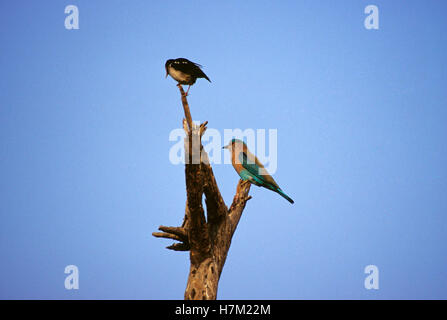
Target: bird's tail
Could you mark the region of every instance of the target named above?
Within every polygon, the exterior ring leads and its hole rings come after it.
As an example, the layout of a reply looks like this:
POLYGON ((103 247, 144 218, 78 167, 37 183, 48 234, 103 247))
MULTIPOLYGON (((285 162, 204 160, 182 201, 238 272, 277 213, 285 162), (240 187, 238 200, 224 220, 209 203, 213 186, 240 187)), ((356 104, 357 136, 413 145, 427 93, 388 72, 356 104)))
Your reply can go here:
POLYGON ((283 197, 292 204, 295 202, 280 189, 279 188, 276 190, 275 191, 283 197))

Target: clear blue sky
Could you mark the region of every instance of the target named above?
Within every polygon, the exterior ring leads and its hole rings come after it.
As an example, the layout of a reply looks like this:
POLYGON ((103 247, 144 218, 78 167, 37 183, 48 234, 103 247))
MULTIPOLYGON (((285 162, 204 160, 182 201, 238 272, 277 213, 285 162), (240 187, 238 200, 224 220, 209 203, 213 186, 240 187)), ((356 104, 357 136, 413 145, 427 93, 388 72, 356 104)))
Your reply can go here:
MULTIPOLYGON (((167 58, 185 57, 202 64, 213 83, 201 80, 191 89, 189 100, 194 120, 209 120, 209 127, 219 130, 238 128, 278 129, 278 169, 274 178, 295 201, 293 206, 273 192, 254 187, 236 233, 220 280, 219 299, 447 299, 447 64, 446 60, 447 4, 443 1, 220 1, 4 1, 0 2, 0 299, 182 299, 189 269, 189 255, 164 249, 172 242, 150 236, 161 225, 180 225, 185 206, 184 166, 169 163, 170 131, 180 127, 183 115, 178 91, 172 78, 165 79, 164 64, 167 58), (66 30, 64 8, 71 3, 79 7, 80 30, 66 30), (79 267, 79 290, 64 289, 64 267, 73 264, 79 267), (364 289, 364 267, 371 264, 379 267, 379 290, 364 289), (366 30, 364 8, 371 3, 379 7, 379 30, 366 30)), ((215 175, 227 204, 231 202, 239 178, 230 165, 214 165, 215 175)))

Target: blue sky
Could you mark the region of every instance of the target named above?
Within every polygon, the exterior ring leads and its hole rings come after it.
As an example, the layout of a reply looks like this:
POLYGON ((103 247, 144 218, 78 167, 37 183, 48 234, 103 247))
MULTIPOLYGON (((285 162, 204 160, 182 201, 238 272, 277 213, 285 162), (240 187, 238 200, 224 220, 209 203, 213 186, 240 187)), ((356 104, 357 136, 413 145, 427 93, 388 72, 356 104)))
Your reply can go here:
MULTIPOLYGON (((219 283, 219 299, 447 299, 447 125, 446 4, 441 1, 326 1, 130 1, 4 1, 0 3, 0 239, 0 299, 182 299, 189 269, 189 255, 164 249, 171 242, 150 236, 161 225, 180 225, 185 205, 184 167, 169 162, 170 132, 180 127, 183 113, 174 80, 165 78, 164 63, 168 58, 185 57, 202 64, 212 83, 200 79, 191 89, 189 100, 193 118, 223 133, 223 129, 276 129, 278 134, 278 168, 274 176, 284 191, 295 200, 294 206, 268 190, 252 187, 251 196, 237 230, 219 283), (73 264, 79 267, 79 290, 65 290, 65 266, 73 264), (64 8, 71 3, 79 8, 79 30, 66 30, 64 8), (379 30, 366 30, 364 8, 371 3, 379 8, 379 30), (364 268, 371 263, 379 268, 379 290, 366 290, 364 268)), ((222 164, 212 166, 225 201, 230 204, 239 178, 231 166, 222 164)))

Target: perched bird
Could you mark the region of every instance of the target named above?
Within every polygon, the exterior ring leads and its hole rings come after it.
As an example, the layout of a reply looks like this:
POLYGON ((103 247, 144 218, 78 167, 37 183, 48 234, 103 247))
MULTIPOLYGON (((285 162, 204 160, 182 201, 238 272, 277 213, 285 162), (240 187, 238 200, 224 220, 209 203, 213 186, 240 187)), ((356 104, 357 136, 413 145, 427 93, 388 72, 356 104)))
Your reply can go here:
POLYGON ((188 60, 184 58, 178 58, 176 59, 170 59, 166 61, 165 65, 166 73, 166 77, 169 75, 174 79, 180 84, 189 85, 186 95, 188 95, 189 90, 191 86, 196 82, 197 78, 204 78, 211 82, 211 81, 208 77, 201 69, 202 66, 198 64, 188 60))
POLYGON ((275 181, 260 162, 255 155, 251 154, 246 145, 243 141, 236 139, 232 139, 228 145, 223 147, 225 149, 229 149, 231 153, 231 158, 232 164, 242 180, 247 181, 257 186, 261 186, 276 192, 293 204, 293 200, 283 192, 275 181))

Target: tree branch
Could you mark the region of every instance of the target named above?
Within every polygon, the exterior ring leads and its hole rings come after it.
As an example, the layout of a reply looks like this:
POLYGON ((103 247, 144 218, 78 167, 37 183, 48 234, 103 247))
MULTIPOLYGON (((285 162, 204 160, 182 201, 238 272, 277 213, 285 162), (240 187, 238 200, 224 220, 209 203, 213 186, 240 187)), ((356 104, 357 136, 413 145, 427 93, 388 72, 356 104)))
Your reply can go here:
POLYGON ((190 246, 188 244, 182 243, 175 243, 171 245, 166 247, 168 249, 176 251, 188 251, 190 250, 190 246))
POLYGON ((153 232, 152 234, 154 237, 170 239, 176 240, 178 241, 182 241, 182 239, 178 236, 170 233, 160 232, 153 232))
POLYGON ((188 240, 187 239, 187 234, 186 230, 182 227, 174 227, 160 226, 158 230, 163 231, 167 233, 173 234, 177 236, 182 239, 182 241, 188 240))
POLYGON ((183 105, 185 117, 187 121, 190 130, 191 130, 193 126, 191 125, 193 124, 189 106, 186 97, 186 93, 185 93, 181 84, 176 85, 178 86, 181 94, 182 105, 183 105))
POLYGON ((241 217, 247 201, 252 197, 248 195, 250 188, 250 184, 239 180, 233 201, 229 209, 227 207, 223 199, 216 181, 208 156, 201 143, 201 138, 206 131, 208 122, 206 121, 199 126, 193 123, 185 92, 179 83, 179 87, 185 118, 182 123, 186 134, 184 142, 185 146, 185 166, 186 202, 184 219, 181 227, 175 227, 159 226, 160 232, 154 232, 152 236, 180 241, 166 248, 176 251, 190 251, 190 269, 187 286, 185 292, 185 299, 216 299, 219 279, 231 244, 231 240, 241 217), (205 195, 206 210, 207 220, 205 214, 202 204, 203 195, 205 195))
POLYGON ((235 231, 238 224, 247 201, 251 199, 251 196, 248 195, 251 185, 252 184, 242 181, 244 180, 239 180, 237 187, 236 193, 233 199, 232 205, 230 206, 229 213, 229 218, 231 226, 231 235, 233 235, 235 231))
MULTIPOLYGON (((222 197, 219 189, 212 169, 210 165, 202 163, 202 170, 204 173, 204 185, 203 187, 206 198, 205 202, 207 207, 207 218, 210 223, 216 222, 223 218, 227 215, 228 209, 222 197)), ((208 164, 209 162, 207 153, 203 151, 202 159, 205 158, 208 164)))

